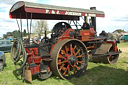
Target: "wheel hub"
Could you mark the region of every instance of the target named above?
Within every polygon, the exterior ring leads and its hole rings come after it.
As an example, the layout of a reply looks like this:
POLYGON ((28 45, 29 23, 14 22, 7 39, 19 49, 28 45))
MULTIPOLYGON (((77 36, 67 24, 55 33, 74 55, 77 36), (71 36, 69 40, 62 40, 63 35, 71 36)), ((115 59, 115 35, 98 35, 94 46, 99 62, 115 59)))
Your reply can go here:
POLYGON ((73 65, 77 60, 76 59, 74 55, 70 55, 72 56, 69 56, 68 62, 73 65))

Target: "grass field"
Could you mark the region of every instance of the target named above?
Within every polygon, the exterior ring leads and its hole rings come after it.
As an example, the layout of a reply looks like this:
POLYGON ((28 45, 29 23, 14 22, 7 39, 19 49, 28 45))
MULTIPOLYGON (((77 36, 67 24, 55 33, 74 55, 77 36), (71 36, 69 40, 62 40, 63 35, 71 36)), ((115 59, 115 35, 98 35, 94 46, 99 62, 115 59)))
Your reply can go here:
MULTIPOLYGON (((53 76, 47 79, 42 81, 40 80, 36 77, 34 77, 32 84, 33 85, 128 85, 128 41, 127 43, 123 43, 123 42, 119 44, 118 43, 118 47, 122 50, 122 52, 119 57, 119 59, 117 63, 113 65, 98 63, 97 64, 95 63, 89 62, 88 65, 87 72, 83 76, 78 78, 74 78, 70 80, 64 80, 60 79, 57 77, 53 75, 53 76)), ((18 79, 14 76, 13 71, 15 69, 12 61, 11 60, 10 53, 7 53, 5 54, 6 58, 6 68, 5 66, 4 71, 0 72, 0 85, 29 85, 29 83, 25 82, 21 81, 23 80, 18 79)))

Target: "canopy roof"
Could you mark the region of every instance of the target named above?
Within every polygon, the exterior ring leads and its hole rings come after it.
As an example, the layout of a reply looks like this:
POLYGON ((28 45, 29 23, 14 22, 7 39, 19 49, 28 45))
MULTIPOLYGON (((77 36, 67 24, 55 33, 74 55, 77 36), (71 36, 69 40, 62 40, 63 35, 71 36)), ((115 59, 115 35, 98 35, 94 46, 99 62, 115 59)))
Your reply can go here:
POLYGON ((76 8, 67 7, 57 6, 42 4, 28 2, 22 1, 18 1, 20 2, 15 3, 10 10, 10 18, 14 18, 29 19, 39 19, 54 20, 79 20, 79 17, 82 16, 98 17, 104 17, 105 15, 103 11, 93 10, 86 9, 76 8), (27 18, 26 16, 27 14, 27 18))

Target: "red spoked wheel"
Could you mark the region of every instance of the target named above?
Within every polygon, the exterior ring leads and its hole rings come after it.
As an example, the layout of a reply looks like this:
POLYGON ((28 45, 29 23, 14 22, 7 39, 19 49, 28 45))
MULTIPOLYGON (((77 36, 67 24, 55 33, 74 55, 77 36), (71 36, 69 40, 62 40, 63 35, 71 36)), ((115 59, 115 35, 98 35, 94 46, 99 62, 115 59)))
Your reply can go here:
POLYGON ((56 44, 57 45, 53 48, 53 52, 52 50, 51 56, 53 60, 51 63, 51 68, 54 74, 59 76, 60 77, 64 79, 71 79, 72 77, 76 77, 80 75, 84 72, 85 72, 87 65, 88 61, 88 57, 86 48, 85 46, 81 41, 73 39, 69 40, 70 39, 67 39, 63 40, 56 44))

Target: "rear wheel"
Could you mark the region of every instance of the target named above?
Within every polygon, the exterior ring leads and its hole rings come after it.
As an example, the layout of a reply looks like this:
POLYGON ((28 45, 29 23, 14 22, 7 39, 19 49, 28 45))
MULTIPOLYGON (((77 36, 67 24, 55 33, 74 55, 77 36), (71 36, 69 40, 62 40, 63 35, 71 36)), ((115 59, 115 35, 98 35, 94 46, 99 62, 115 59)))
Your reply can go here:
POLYGON ((0 61, 0 71, 3 71, 3 62, 0 61))
POLYGON ((64 79, 71 79, 72 77, 76 77, 81 75, 81 74, 85 72, 87 65, 88 61, 88 57, 87 52, 85 45, 81 42, 77 40, 70 40, 67 39, 63 40, 56 44, 56 45, 53 50, 51 54, 51 56, 53 60, 51 63, 51 67, 54 74, 64 79))

